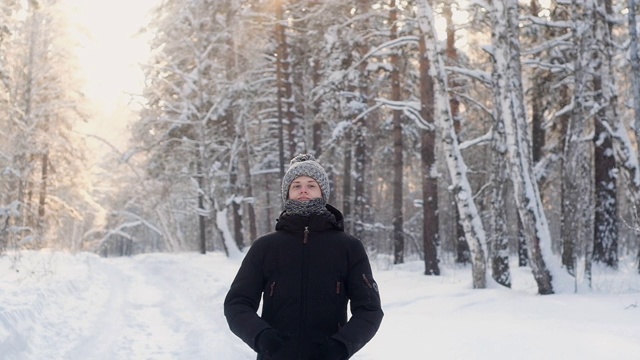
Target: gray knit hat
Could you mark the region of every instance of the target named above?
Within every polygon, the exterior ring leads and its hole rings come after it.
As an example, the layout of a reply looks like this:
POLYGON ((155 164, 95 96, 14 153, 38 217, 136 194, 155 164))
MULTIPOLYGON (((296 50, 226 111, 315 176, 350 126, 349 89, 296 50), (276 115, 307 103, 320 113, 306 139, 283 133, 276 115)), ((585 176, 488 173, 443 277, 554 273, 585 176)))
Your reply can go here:
POLYGON ((296 156, 290 161, 290 165, 282 180, 282 193, 283 201, 286 201, 288 197, 288 191, 291 184, 295 179, 301 176, 307 176, 313 178, 319 184, 322 194, 322 198, 327 202, 330 194, 330 188, 327 174, 322 166, 318 163, 313 155, 307 154, 301 154, 296 156))

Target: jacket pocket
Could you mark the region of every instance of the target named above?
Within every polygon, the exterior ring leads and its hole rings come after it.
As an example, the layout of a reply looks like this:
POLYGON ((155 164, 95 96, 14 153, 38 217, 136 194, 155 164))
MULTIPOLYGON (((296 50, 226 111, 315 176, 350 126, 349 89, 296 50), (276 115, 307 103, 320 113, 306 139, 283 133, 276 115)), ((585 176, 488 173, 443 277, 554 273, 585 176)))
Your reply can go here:
POLYGON ((344 276, 340 273, 335 273, 334 276, 334 281, 333 283, 334 289, 333 293, 339 297, 343 297, 346 296, 345 289, 345 281, 344 276))
POLYGON ((368 288, 378 292, 378 288, 377 284, 373 279, 372 275, 363 273, 361 277, 362 277, 364 283, 368 288))
POLYGON ((366 298, 366 302, 371 305, 378 306, 380 302, 380 298, 378 286, 373 278, 372 274, 368 273, 361 273, 361 279, 363 284, 365 288, 366 298))
POLYGON ((348 297, 347 299, 346 281, 343 275, 337 272, 334 277, 334 287, 333 291, 334 297, 334 308, 337 324, 337 332, 346 323, 347 319, 347 305, 348 297))
POLYGON ((278 280, 275 278, 270 278, 265 284, 263 290, 263 315, 268 317, 273 313, 274 307, 274 300, 278 293, 278 280))

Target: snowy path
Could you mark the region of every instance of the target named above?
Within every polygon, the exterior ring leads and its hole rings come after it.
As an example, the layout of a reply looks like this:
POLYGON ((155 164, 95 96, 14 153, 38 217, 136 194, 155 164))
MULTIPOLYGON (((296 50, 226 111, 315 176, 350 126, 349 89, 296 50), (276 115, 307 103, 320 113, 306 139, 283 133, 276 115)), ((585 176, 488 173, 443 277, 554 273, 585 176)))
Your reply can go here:
POLYGON ((137 256, 134 262, 130 258, 104 259, 85 254, 69 273, 61 274, 56 268, 63 265, 54 257, 43 274, 34 274, 19 280, 19 287, 29 287, 31 296, 24 298, 25 305, 9 312, 0 304, 0 317, 6 328, 18 330, 4 342, 0 340, 0 359, 94 359, 98 360, 127 359, 254 359, 254 354, 240 343, 229 344, 230 333, 220 309, 234 269, 223 269, 219 272, 213 271, 212 257, 195 254, 176 256, 158 254, 137 256), (43 281, 48 275, 53 279, 43 281))
MULTIPOLYGON (((238 259, 228 259, 221 254, 149 254, 126 258, 101 258, 92 254, 77 254, 21 252, 16 258, 0 256, 0 360, 253 360, 256 354, 229 331, 222 312, 222 304, 230 283, 240 263, 238 259)), ((512 290, 497 288, 471 290, 469 268, 444 267, 441 277, 422 276, 423 263, 416 262, 394 267, 383 262, 374 265, 382 296, 385 317, 378 335, 351 360, 421 360, 426 358, 454 360, 550 359, 579 360, 603 359, 636 360, 640 351, 640 278, 633 268, 598 274, 595 283, 608 291, 537 296, 529 270, 517 269, 513 274, 519 288, 512 290)))

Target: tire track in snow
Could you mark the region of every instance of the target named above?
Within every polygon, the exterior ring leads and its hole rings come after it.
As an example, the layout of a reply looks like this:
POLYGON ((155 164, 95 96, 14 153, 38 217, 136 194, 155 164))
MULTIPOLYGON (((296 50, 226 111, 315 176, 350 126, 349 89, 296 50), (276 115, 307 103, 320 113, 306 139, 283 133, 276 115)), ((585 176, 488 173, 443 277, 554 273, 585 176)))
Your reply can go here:
POLYGON ((181 256, 166 254, 149 254, 119 259, 100 259, 94 271, 102 276, 102 287, 110 293, 101 297, 108 299, 100 304, 100 310, 94 314, 92 327, 77 342, 76 347, 65 355, 64 359, 83 359, 104 360, 121 359, 188 360, 207 359, 234 360, 255 359, 255 354, 231 334, 222 313, 222 305, 230 280, 231 272, 213 268, 212 258, 196 254, 185 254, 181 256), (184 256, 190 258, 186 262, 184 256))

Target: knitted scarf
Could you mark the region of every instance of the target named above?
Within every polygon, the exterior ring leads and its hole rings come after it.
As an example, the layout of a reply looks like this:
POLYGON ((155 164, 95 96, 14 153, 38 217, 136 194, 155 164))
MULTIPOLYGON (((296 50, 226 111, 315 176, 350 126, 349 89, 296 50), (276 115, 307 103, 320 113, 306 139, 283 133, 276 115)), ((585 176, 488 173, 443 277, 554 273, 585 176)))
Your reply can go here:
POLYGON ((326 207, 326 201, 322 198, 317 198, 307 201, 300 201, 289 199, 286 200, 284 206, 286 215, 296 215, 305 216, 314 215, 331 214, 326 207))

